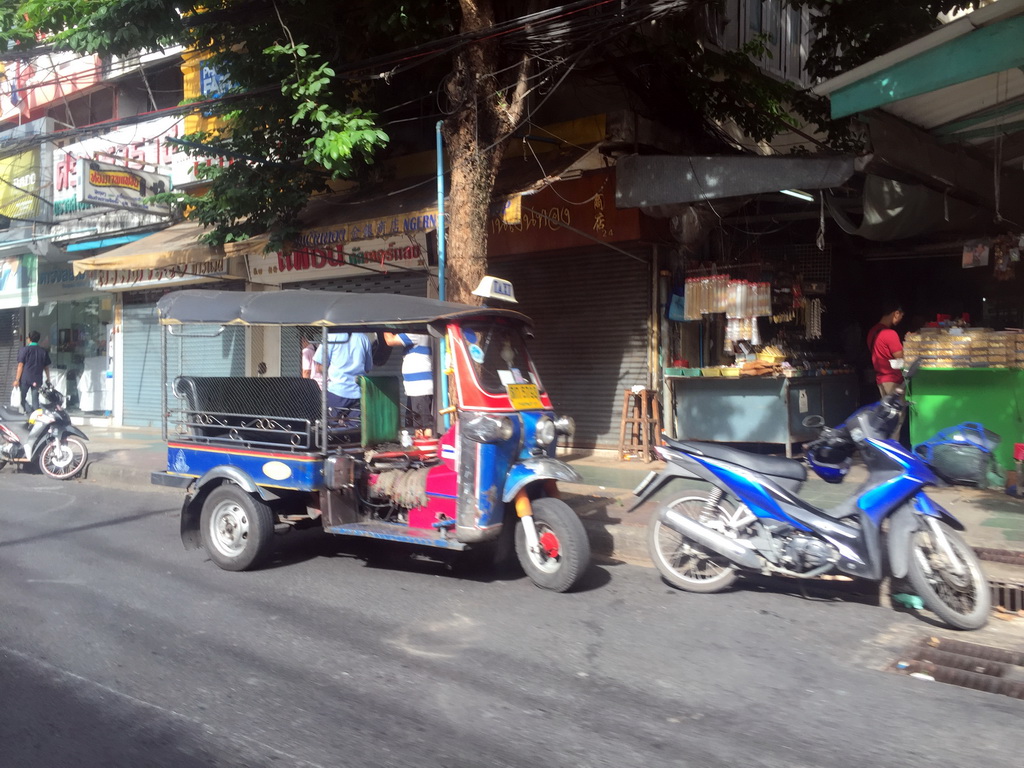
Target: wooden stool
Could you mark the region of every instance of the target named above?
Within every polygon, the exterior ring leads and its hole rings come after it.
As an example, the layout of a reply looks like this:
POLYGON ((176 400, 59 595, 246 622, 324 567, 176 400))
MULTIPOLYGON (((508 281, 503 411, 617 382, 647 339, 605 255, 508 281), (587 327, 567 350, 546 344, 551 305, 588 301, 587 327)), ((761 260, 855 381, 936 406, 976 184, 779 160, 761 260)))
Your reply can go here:
POLYGON ((633 456, 639 456, 646 462, 652 461, 653 457, 652 445, 656 445, 661 433, 660 410, 655 391, 645 389, 638 392, 625 389, 620 426, 619 455, 620 460, 627 460, 633 456))

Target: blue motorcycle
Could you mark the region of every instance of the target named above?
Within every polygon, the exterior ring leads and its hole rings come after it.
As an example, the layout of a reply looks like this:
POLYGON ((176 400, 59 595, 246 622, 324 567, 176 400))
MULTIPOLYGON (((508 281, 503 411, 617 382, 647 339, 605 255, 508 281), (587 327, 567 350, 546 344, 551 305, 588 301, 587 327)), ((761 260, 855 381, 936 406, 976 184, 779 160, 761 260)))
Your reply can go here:
MULTIPOLYGON (((990 612, 990 591, 976 554, 958 533, 964 526, 923 492, 926 486, 942 484, 925 462, 888 437, 899 424, 906 406, 905 383, 876 404, 858 410, 837 428, 822 427, 819 438, 805 445, 806 463, 827 482, 842 482, 858 452, 869 471, 868 480, 832 510, 818 509, 797 495, 807 477, 806 465, 796 460, 759 455, 711 443, 678 441, 667 438, 657 452, 666 462, 665 470, 651 473, 635 490, 635 508, 677 480, 704 480, 711 488, 670 495, 651 519, 648 536, 649 554, 665 581, 682 590, 704 593, 718 592, 732 585, 741 571, 808 579, 834 573, 878 582, 884 578, 905 579, 930 610, 955 629, 970 630, 985 626, 990 612)), ((917 369, 916 362, 905 374, 908 380, 917 369)))

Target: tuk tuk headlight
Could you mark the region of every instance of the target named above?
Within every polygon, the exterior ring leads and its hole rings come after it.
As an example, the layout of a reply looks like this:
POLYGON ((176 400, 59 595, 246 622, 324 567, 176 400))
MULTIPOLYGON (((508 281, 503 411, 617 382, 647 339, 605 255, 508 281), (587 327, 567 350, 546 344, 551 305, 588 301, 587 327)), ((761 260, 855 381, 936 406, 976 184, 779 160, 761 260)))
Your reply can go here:
POLYGON ((556 428, 555 423, 549 418, 545 416, 537 420, 535 428, 535 439, 538 446, 545 447, 551 444, 556 438, 556 428))
POLYGON ((461 420, 461 427, 462 433, 472 440, 483 443, 496 443, 510 440, 514 434, 514 426, 510 418, 506 416, 494 416, 486 414, 475 414, 461 420))
POLYGON ((556 419, 554 423, 556 432, 563 435, 572 436, 575 432, 575 423, 573 418, 568 416, 561 416, 556 419))

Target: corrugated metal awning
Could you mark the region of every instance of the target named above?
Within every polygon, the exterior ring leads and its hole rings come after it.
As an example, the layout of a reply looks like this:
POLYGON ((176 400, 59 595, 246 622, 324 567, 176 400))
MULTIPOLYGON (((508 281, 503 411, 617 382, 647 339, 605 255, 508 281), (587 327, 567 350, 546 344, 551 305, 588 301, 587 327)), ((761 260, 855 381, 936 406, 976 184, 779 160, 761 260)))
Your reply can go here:
POLYGON ((627 156, 619 159, 616 168, 616 205, 621 208, 659 206, 745 196, 794 189, 825 189, 840 186, 854 174, 854 158, 845 156, 808 157, 800 156, 685 156, 651 155, 647 156, 627 156))
POLYGON ((857 114, 868 125, 870 150, 858 160, 858 170, 896 180, 915 180, 943 195, 956 198, 994 213, 996 220, 1018 227, 1024 220, 1024 175, 1021 171, 1024 148, 1024 0, 1000 0, 965 15, 927 35, 812 88, 813 93, 830 98, 833 119, 857 114))
POLYGON ((199 237, 209 230, 205 226, 191 222, 181 222, 146 237, 111 250, 103 254, 72 262, 73 270, 76 275, 89 271, 154 269, 178 265, 195 264, 225 258, 224 248, 210 246, 199 242, 199 237))
MULTIPOLYGON (((1001 0, 966 15, 915 41, 813 87, 812 92, 830 98, 832 118, 838 118, 878 109, 898 117, 928 132, 947 143, 955 141, 976 144, 1024 131, 1024 44, 1024 0, 1001 0)), ((1011 154, 1000 158, 1009 165, 1016 157, 1011 154)))

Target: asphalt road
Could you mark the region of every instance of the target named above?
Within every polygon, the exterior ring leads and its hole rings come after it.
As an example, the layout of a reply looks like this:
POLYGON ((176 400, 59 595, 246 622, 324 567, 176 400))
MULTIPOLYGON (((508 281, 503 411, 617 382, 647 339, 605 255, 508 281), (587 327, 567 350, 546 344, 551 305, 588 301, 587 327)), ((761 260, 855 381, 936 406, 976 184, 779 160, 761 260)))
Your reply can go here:
MULTIPOLYGON (((199 552, 182 550, 177 534, 177 492, 105 489, 91 482, 61 483, 7 469, 0 473, 0 765, 33 768, 261 766, 517 766, 786 766, 1019 766, 1023 702, 881 671, 909 641, 938 631, 915 617, 852 601, 809 600, 754 587, 714 596, 687 595, 663 586, 652 569, 626 565, 595 565, 581 593, 547 594, 516 573, 503 576, 401 557, 388 548, 305 533, 283 537, 274 565, 256 573, 221 572, 199 552)), ((1003 626, 965 639, 1021 643, 1003 626)))

